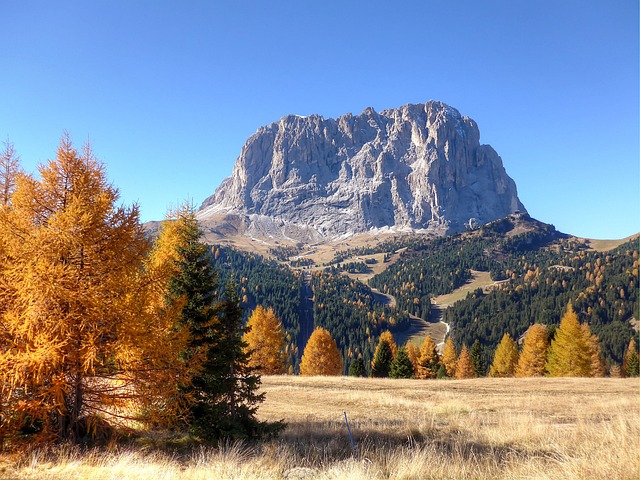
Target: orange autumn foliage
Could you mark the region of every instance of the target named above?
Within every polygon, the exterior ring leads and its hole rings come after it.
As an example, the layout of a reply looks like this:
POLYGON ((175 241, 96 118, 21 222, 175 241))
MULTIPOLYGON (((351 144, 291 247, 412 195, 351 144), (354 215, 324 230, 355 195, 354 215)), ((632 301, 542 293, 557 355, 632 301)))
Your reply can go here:
POLYGON ((248 330, 243 337, 243 341, 247 344, 246 351, 250 353, 249 361, 249 365, 257 370, 260 374, 269 375, 274 375, 283 374, 287 372, 288 367, 286 359, 286 343, 282 324, 276 316, 272 308, 265 309, 261 306, 257 306, 253 313, 249 318, 247 325, 248 330))
POLYGON ((4 412, 2 428, 11 433, 26 420, 41 422, 40 438, 77 440, 98 416, 109 416, 111 420, 135 417, 155 422, 175 418, 179 411, 178 384, 185 376, 184 367, 175 354, 184 341, 182 332, 173 329, 173 312, 159 307, 155 300, 161 293, 158 289, 164 279, 162 270, 145 264, 149 248, 136 206, 129 208, 118 206, 118 191, 107 181, 103 165, 95 159, 88 145, 81 153, 74 149, 68 136, 64 135, 55 159, 39 167, 40 178, 19 174, 10 202, 0 205, 0 382, 0 410, 4 412))
POLYGON ((300 365, 300 375, 304 376, 325 375, 336 376, 342 374, 343 367, 341 356, 335 341, 331 336, 329 332, 321 327, 317 327, 310 337, 304 350, 300 365))
POLYGON ((466 345, 464 345, 459 356, 457 363, 455 375, 455 379, 465 379, 474 378, 475 376, 474 370, 471 362, 469 353, 466 345))

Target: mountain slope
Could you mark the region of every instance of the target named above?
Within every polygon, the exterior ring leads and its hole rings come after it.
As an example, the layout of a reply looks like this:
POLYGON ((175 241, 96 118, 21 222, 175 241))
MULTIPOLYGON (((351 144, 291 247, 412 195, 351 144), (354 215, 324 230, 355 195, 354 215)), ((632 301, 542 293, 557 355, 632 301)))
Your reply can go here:
POLYGON ((428 230, 441 234, 461 231, 469 224, 483 224, 525 208, 518 199, 515 183, 506 173, 501 159, 492 147, 479 144, 480 134, 476 123, 453 108, 440 102, 431 101, 425 104, 403 106, 378 113, 369 108, 359 115, 348 114, 335 119, 325 119, 317 115, 301 117, 291 115, 260 129, 248 139, 234 167, 233 172, 201 206, 198 217, 206 226, 224 214, 241 231, 257 236, 319 241, 389 227, 401 231, 428 230))

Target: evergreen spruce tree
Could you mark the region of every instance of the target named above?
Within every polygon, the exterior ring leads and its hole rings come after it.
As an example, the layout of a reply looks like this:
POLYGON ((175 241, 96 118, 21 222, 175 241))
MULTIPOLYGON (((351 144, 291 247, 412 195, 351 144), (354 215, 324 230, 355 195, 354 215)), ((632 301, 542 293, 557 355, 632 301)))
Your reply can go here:
POLYGON ((209 330, 210 334, 207 338, 206 358, 203 365, 203 372, 192 381, 197 394, 192 413, 192 432, 203 439, 216 440, 227 438, 246 439, 276 433, 285 426, 280 422, 270 424, 258 421, 255 416, 258 406, 264 399, 264 393, 258 393, 261 378, 249 364, 249 356, 242 338, 245 331, 242 319, 242 312, 236 286, 232 280, 226 287, 221 299, 217 305, 217 318, 209 330))
POLYGON ((629 343, 627 348, 623 359, 622 372, 622 376, 627 377, 635 377, 640 375, 640 358, 637 351, 636 342, 634 338, 632 338, 629 343))
POLYGON ((484 377, 486 374, 486 365, 483 356, 483 348, 480 342, 476 339, 473 344, 469 352, 471 362, 475 377, 484 377))
POLYGON ((174 219, 163 224, 158 242, 172 242, 174 265, 174 274, 168 282, 167 304, 171 305, 177 302, 183 302, 180 319, 182 325, 188 327, 190 334, 189 351, 184 353, 189 357, 195 356, 201 348, 212 341, 210 337, 211 329, 216 317, 215 304, 215 295, 218 287, 217 280, 217 274, 212 267, 210 249, 200 241, 202 233, 195 218, 195 212, 192 206, 185 204, 174 215, 174 219))
POLYGON ((178 210, 174 220, 163 226, 159 241, 175 242, 175 253, 174 260, 175 272, 168 284, 167 304, 182 303, 180 323, 190 330, 190 338, 187 350, 183 354, 186 361, 198 360, 201 368, 192 376, 190 384, 183 388, 183 395, 191 401, 189 424, 193 434, 207 440, 218 440, 224 438, 252 438, 278 431, 283 425, 279 423, 269 425, 254 418, 257 410, 265 395, 257 393, 261 377, 248 365, 249 357, 242 339, 245 329, 242 320, 242 311, 234 283, 228 283, 221 299, 216 301, 217 275, 212 266, 210 249, 200 241, 202 234, 191 206, 185 205, 178 210))
POLYGON ((355 358, 351 363, 349 369, 349 376, 360 377, 365 377, 366 375, 365 364, 363 358, 355 358))
POLYGON ((627 364, 627 368, 626 375, 628 377, 636 377, 640 376, 640 358, 637 352, 633 352, 629 357, 627 364))
POLYGON ((372 364, 372 376, 378 378, 388 377, 390 372, 391 366, 393 359, 392 350, 390 344, 385 340, 381 338, 378 344, 372 364))
POLYGON ((394 359, 391 364, 389 375, 392 378, 411 378, 413 375, 413 365, 409 357, 405 347, 400 347, 397 351, 394 359))
POLYGON ((448 378, 446 368, 444 364, 441 364, 436 375, 436 378, 439 379, 443 379, 448 378))
POLYGON ((397 351, 397 346, 392 334, 389 330, 384 330, 380 335, 379 339, 379 343, 383 340, 387 342, 391 348, 392 356, 394 359, 397 351))

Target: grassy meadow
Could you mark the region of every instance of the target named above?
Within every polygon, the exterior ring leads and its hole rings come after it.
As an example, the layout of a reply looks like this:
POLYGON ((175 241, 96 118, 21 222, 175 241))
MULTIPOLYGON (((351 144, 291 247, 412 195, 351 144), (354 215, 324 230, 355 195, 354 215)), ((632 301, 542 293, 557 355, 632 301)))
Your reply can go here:
POLYGON ((288 428, 278 439, 260 444, 228 443, 217 449, 196 446, 171 452, 166 448, 151 448, 144 442, 98 451, 82 451, 66 448, 26 451, 0 457, 0 479, 138 479, 142 480, 197 479, 485 479, 640 479, 640 379, 489 379, 437 381, 282 376, 262 378, 267 397, 259 412, 261 419, 288 421, 288 428), (357 451, 351 448, 343 413, 347 412, 357 451))

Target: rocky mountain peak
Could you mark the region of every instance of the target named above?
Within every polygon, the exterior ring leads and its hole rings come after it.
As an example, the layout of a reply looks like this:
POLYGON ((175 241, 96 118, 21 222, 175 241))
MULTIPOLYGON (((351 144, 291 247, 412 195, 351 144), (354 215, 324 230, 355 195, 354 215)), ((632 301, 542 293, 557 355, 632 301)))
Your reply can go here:
POLYGON ((501 159, 492 147, 480 144, 479 128, 474 121, 442 102, 431 101, 424 104, 408 105, 379 112, 368 106, 360 115, 347 114, 335 119, 325 119, 317 114, 305 117, 290 115, 260 129, 247 140, 229 178, 223 181, 214 194, 203 202, 198 215, 203 222, 220 213, 238 215, 249 234, 314 241, 384 229, 430 231, 444 233, 463 230, 467 224, 483 224, 515 212, 525 210, 518 198, 515 183, 506 173, 501 159))

